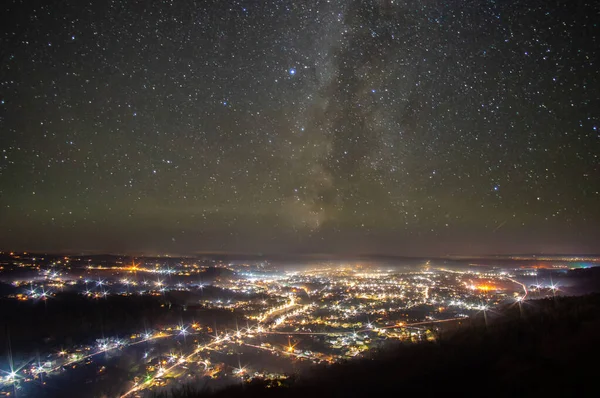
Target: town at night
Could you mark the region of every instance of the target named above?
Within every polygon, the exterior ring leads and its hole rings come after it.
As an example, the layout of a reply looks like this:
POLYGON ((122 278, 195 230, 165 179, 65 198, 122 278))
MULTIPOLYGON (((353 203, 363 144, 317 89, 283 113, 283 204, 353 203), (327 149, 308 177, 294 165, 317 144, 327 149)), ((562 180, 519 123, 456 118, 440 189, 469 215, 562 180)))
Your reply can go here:
POLYGON ((376 349, 436 340, 438 336, 469 323, 470 317, 481 315, 494 321, 499 307, 514 306, 525 312, 532 301, 581 292, 582 287, 571 274, 598 264, 600 258, 588 257, 444 259, 306 260, 302 261, 236 260, 201 258, 132 258, 113 256, 48 256, 24 253, 2 253, 3 306, 11 309, 14 323, 33 330, 14 329, 11 355, 3 365, 0 381, 5 394, 15 391, 21 397, 51 396, 55 389, 84 388, 91 393, 109 388, 109 396, 151 397, 158 391, 166 391, 188 384, 214 388, 260 380, 277 384, 314 364, 330 364, 364 356, 376 349), (113 306, 139 306, 139 314, 119 325, 113 306), (36 352, 23 352, 19 344, 26 335, 35 335, 45 342, 36 352), (39 322, 19 320, 19 308, 35 307, 40 316, 39 322), (63 304, 71 311, 91 311, 57 326, 63 304), (99 322, 100 329, 86 335, 84 322, 99 322), (40 323, 50 328, 40 333, 40 323))
POLYGON ((586 0, 50 0, 2 0, 0 30, 0 398, 347 398, 411 396, 426 397, 596 397, 600 334, 600 2, 586 0))

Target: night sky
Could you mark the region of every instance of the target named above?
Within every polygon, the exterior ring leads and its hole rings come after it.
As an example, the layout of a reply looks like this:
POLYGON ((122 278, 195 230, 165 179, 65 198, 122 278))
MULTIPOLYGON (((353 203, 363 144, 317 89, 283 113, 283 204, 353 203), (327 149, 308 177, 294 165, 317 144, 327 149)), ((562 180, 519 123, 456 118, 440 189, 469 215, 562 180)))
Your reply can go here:
POLYGON ((1 2, 0 44, 0 249, 53 251, 186 254, 201 252, 273 253, 361 253, 419 255, 506 253, 600 253, 600 8, 592 1, 439 0, 319 1, 8 1, 1 2))

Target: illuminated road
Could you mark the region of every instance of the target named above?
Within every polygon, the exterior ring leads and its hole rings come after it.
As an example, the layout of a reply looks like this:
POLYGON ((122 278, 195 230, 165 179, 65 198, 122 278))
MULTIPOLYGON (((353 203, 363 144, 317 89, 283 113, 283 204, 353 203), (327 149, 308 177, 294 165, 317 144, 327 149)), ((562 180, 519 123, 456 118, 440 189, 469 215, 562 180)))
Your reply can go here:
POLYGON ((528 295, 528 291, 526 285, 511 278, 505 278, 508 280, 514 283, 519 285, 523 288, 524 292, 524 294, 520 299, 520 301, 525 300, 526 296, 528 295))
MULTIPOLYGON (((278 353, 303 359, 307 359, 320 360, 324 358, 319 358, 315 356, 312 356, 297 354, 295 352, 287 350, 272 348, 259 346, 246 343, 242 343, 242 346, 243 345, 257 349, 268 351, 272 353, 278 353)), ((334 361, 330 358, 331 357, 324 359, 330 362, 334 361)))
MULTIPOLYGON (((451 318, 429 321, 416 322, 408 324, 399 324, 377 328, 372 328, 355 331, 331 332, 281 332, 264 330, 258 325, 254 331, 252 328, 240 330, 236 332, 236 337, 241 338, 251 334, 269 334, 292 335, 338 335, 374 332, 378 329, 391 329, 404 328, 431 324, 463 320, 466 318, 451 318)), ((177 367, 189 362, 191 358, 205 350, 211 350, 214 345, 232 340, 228 333, 224 337, 215 339, 209 343, 199 346, 188 355, 179 359, 179 360, 167 368, 160 368, 154 375, 143 382, 136 385, 120 397, 124 398, 138 391, 141 391, 151 386, 157 378, 167 374, 177 367)), ((279 353, 290 356, 318 360, 324 359, 316 357, 297 354, 287 350, 281 350, 274 348, 263 347, 243 342, 240 344, 250 347, 274 353, 279 353)), ((331 362, 333 360, 329 358, 324 360, 331 362)), ((97 352, 92 355, 96 355, 101 352, 97 352)))
POLYGON ((198 346, 194 351, 186 356, 184 360, 181 359, 168 368, 162 368, 157 371, 155 375, 149 378, 143 382, 134 386, 134 387, 122 395, 121 394, 121 398, 126 397, 133 393, 137 391, 141 391, 149 386, 154 382, 157 377, 161 377, 174 369, 179 366, 189 361, 193 356, 198 354, 203 350, 209 348, 214 345, 222 341, 222 339, 216 339, 209 343, 202 346, 198 346))
MULTIPOLYGON (((107 344, 107 347, 99 350, 65 362, 52 368, 45 369, 41 366, 37 368, 38 373, 44 373, 48 375, 60 371, 64 368, 81 362, 112 350, 125 348, 160 338, 169 337, 174 335, 162 333, 158 333, 153 336, 136 341, 127 343, 119 344, 107 344)), ((19 368, 21 369, 34 361, 35 360, 29 360, 19 368)), ((0 387, 6 385, 6 383, 0 383, 0 387)))
MULTIPOLYGON (((185 357, 180 358, 175 364, 167 368, 162 368, 157 371, 155 375, 150 377, 142 383, 136 385, 120 397, 123 398, 151 386, 157 377, 161 377, 170 372, 177 367, 189 361, 193 357, 206 349, 210 349, 217 344, 231 339, 230 334, 225 334, 223 338, 217 337, 211 342, 198 347, 185 357)), ((285 312, 297 305, 292 297, 289 303, 280 308, 268 310, 260 319, 268 319, 281 311, 285 312)), ((257 326, 255 331, 251 328, 238 330, 235 335, 238 339, 249 334, 259 334, 265 332, 261 326, 257 326)))
POLYGON ((124 348, 139 344, 145 342, 160 338, 173 336, 169 334, 164 334, 160 333, 160 334, 155 335, 148 338, 126 344, 116 345, 113 344, 106 348, 84 356, 64 363, 58 366, 47 371, 49 373, 57 371, 61 369, 62 367, 71 365, 85 360, 91 358, 100 354, 105 353, 118 348, 124 348))
POLYGON ((294 299, 292 298, 289 303, 288 303, 283 306, 278 308, 274 308, 266 312, 261 316, 259 317, 259 321, 262 322, 268 322, 273 319, 277 317, 280 313, 281 314, 285 313, 299 305, 297 304, 296 304, 294 299))
POLYGON ((325 335, 330 336, 350 334, 369 332, 373 332, 376 329, 384 329, 403 328, 434 324, 460 320, 465 320, 465 317, 458 317, 456 318, 451 318, 440 320, 423 321, 407 324, 402 323, 388 326, 363 329, 355 331, 322 332, 296 332, 274 331, 263 331, 262 334, 296 335, 325 335))

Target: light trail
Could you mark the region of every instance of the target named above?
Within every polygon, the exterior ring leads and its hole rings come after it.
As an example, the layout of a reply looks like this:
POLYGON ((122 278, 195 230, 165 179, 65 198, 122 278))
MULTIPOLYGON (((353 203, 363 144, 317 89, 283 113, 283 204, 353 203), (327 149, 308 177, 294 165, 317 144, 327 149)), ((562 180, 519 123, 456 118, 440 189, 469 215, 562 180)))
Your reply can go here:
POLYGON ((524 297, 523 295, 520 299, 521 301, 525 300, 525 299, 528 294, 528 290, 525 284, 522 283, 514 279, 510 278, 507 277, 506 279, 522 287, 524 291, 524 297))

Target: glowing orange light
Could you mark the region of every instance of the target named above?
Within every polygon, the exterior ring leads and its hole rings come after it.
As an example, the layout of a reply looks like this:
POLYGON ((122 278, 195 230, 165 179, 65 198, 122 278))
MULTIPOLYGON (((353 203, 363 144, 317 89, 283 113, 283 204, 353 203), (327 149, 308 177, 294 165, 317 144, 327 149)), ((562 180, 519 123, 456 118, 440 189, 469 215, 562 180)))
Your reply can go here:
POLYGON ((478 285, 474 287, 478 290, 485 291, 499 290, 499 288, 497 286, 488 284, 481 284, 483 285, 478 285))

